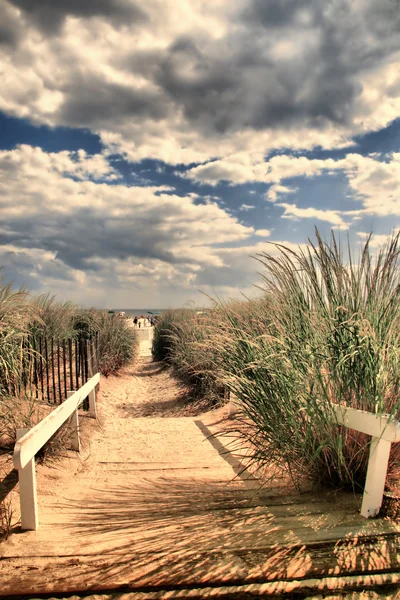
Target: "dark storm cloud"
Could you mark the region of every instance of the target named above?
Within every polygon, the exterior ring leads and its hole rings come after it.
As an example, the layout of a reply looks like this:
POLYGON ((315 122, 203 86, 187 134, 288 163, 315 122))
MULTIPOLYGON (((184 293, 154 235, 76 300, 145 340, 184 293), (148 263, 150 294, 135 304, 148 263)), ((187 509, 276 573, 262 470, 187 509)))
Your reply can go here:
POLYGON ((10 6, 5 3, 0 3, 0 45, 6 45, 10 47, 15 47, 21 37, 22 27, 17 16, 14 13, 10 6))
POLYGON ((158 216, 147 212, 141 216, 134 214, 127 218, 116 219, 106 215, 102 216, 87 208, 76 209, 74 216, 55 214, 44 214, 34 219, 29 218, 8 219, 8 233, 0 233, 0 245, 12 245, 27 249, 40 249, 55 253, 56 259, 71 268, 86 271, 95 271, 101 268, 95 259, 114 259, 123 260, 133 257, 140 259, 157 259, 172 264, 191 262, 186 257, 176 257, 170 250, 174 244, 175 237, 174 232, 164 232, 161 226, 166 216, 166 211, 160 210, 158 216))
POLYGON ((207 54, 201 52, 194 42, 187 38, 183 38, 176 41, 170 48, 166 56, 161 58, 155 76, 155 81, 177 105, 182 105, 188 122, 195 122, 200 120, 207 124, 212 118, 212 128, 218 131, 224 131, 230 128, 236 111, 243 105, 243 93, 239 85, 240 81, 240 74, 236 65, 228 60, 226 56, 213 56, 211 61, 207 54))
POLYGON ((265 27, 281 27, 294 22, 300 9, 312 9, 313 13, 313 21, 319 13, 319 7, 322 3, 318 0, 267 0, 253 0, 247 3, 242 13, 242 18, 252 25, 256 24, 265 27))
MULTIPOLYGON (((121 40, 121 52, 115 52, 107 66, 116 70, 120 81, 125 72, 128 81, 139 75, 141 85, 115 83, 96 72, 96 66, 68 65, 69 57, 62 54, 62 34, 50 51, 56 53, 62 76, 58 85, 63 97, 57 112, 52 115, 54 123, 124 133, 126 124, 141 124, 142 120, 167 121, 172 114, 177 122, 183 114, 182 132, 195 129, 205 136, 227 134, 248 128, 257 130, 305 127, 322 128, 330 124, 351 127, 354 120, 357 100, 362 92, 362 76, 385 65, 400 48, 400 5, 392 0, 366 0, 362 4, 349 0, 238 0, 237 5, 242 8, 229 18, 224 36, 216 36, 194 29, 176 38, 165 49, 162 44, 130 45, 131 30, 121 40)), ((113 24, 131 25, 142 19, 141 29, 151 40, 152 30, 157 31, 164 18, 167 38, 169 22, 164 8, 150 2, 146 5, 147 17, 133 0, 8 0, 23 11, 27 18, 50 30, 57 30, 68 15, 84 18, 99 17, 113 24)), ((29 97, 18 100, 29 106, 29 97)), ((3 33, 4 40, 13 41, 3 33)), ((96 28, 94 24, 92 33, 95 38, 96 28)))
POLYGON ((225 40, 206 46, 186 38, 175 42, 161 61, 155 79, 172 100, 183 107, 187 120, 201 127, 223 132, 248 127, 262 129, 302 124, 317 127, 330 123, 351 125, 355 101, 363 90, 359 79, 362 69, 372 69, 400 47, 399 25, 400 21, 400 9, 388 0, 382 3, 381 8, 371 3, 363 13, 350 12, 352 4, 348 1, 324 3, 307 0, 274 0, 267 2, 255 0, 247 3, 242 15, 244 21, 225 40), (274 54, 274 44, 269 44, 271 38, 276 43, 287 42, 292 44, 292 54, 285 58, 274 54), (308 11, 301 18, 301 9, 308 11))
POLYGON ((96 127, 104 126, 108 123, 124 124, 129 117, 142 118, 149 118, 156 120, 167 117, 168 106, 162 94, 158 90, 141 89, 114 83, 108 83, 97 77, 88 77, 78 76, 65 86, 65 99, 60 109, 59 116, 62 121, 71 125, 86 127, 88 123, 96 127))
POLYGON ((133 0, 8 0, 8 2, 18 8, 25 13, 28 18, 32 22, 45 33, 51 35, 59 30, 68 16, 80 17, 82 18, 101 17, 111 22, 115 25, 120 25, 128 22, 131 24, 136 22, 140 23, 146 20, 146 13, 133 0))

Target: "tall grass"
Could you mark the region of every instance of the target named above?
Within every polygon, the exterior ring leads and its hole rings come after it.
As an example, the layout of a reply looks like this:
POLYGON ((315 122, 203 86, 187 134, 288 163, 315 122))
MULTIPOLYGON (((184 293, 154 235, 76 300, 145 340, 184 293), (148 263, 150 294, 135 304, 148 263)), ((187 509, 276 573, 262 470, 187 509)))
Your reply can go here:
POLYGON ((138 356, 139 342, 137 332, 127 324, 127 320, 108 313, 104 311, 93 311, 90 313, 91 325, 91 332, 97 329, 98 335, 98 347, 99 353, 98 358, 99 370, 102 375, 106 376, 117 373, 121 368, 127 365, 131 362, 138 356))
MULTIPOLYGON (((265 299, 244 323, 242 315, 230 305, 221 305, 222 324, 212 343, 224 357, 223 368, 220 374, 224 382, 236 394, 242 410, 242 422, 238 432, 245 444, 252 448, 251 460, 262 465, 274 465, 287 472, 297 481, 304 477, 314 482, 341 487, 356 488, 364 484, 369 448, 368 437, 335 424, 331 403, 339 403, 381 414, 398 415, 400 407, 400 304, 399 235, 373 259, 369 249, 369 239, 364 245, 359 260, 355 261, 349 248, 344 252, 334 234, 328 244, 316 233, 316 243, 295 252, 283 246, 277 247, 277 253, 263 253, 257 257, 264 268, 263 283, 265 299)), ((390 470, 393 475, 400 466, 400 452, 394 444, 390 470)))
POLYGON ((14 291, 10 285, 0 285, 0 393, 13 394, 20 388, 21 382, 26 365, 31 355, 31 351, 27 343, 27 338, 29 331, 29 324, 32 319, 37 318, 35 308, 30 305, 28 301, 28 293, 25 291, 14 291))
POLYGON ((225 389, 217 377, 216 363, 220 362, 220 356, 209 342, 213 334, 215 323, 213 314, 201 311, 200 315, 195 309, 177 309, 166 311, 160 318, 155 329, 153 343, 153 355, 158 360, 163 360, 173 368, 178 376, 183 382, 191 387, 193 398, 202 397, 211 403, 220 401, 224 397, 225 389))
MULTIPOLYGON (((14 291, 10 285, 0 284, 0 446, 9 448, 15 441, 16 429, 20 427, 30 428, 48 412, 45 406, 40 407, 34 390, 33 377, 34 356, 38 357, 38 337, 54 338, 56 347, 57 342, 81 337, 90 338, 97 333, 99 353, 98 359, 100 372, 106 376, 117 371, 136 357, 138 342, 136 332, 127 326, 127 321, 94 309, 84 310, 69 302, 60 302, 48 294, 32 298, 26 290, 14 291), (31 339, 36 337, 36 344, 31 339)), ((48 355, 48 363, 56 359, 48 355)))
POLYGON ((74 316, 80 310, 77 306, 70 302, 60 302, 55 297, 50 294, 44 294, 39 296, 31 298, 30 303, 37 317, 31 321, 30 326, 31 334, 60 340, 72 339, 77 336, 74 328, 74 316))

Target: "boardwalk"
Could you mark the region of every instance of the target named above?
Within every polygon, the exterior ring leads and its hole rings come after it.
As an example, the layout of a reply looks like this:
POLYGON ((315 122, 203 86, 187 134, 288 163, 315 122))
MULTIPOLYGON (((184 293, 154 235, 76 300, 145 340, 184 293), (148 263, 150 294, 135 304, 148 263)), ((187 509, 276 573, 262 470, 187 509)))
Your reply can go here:
POLYGON ((257 481, 247 472, 238 477, 241 467, 238 459, 226 451, 226 439, 209 437, 220 424, 221 412, 189 417, 172 417, 162 410, 175 402, 173 386, 161 402, 155 397, 161 379, 167 385, 166 373, 147 356, 151 340, 141 340, 141 363, 119 378, 103 379, 100 397, 100 426, 87 422, 86 435, 91 434, 91 443, 84 450, 82 459, 71 457, 52 467, 38 467, 38 485, 41 526, 38 531, 12 535, 0 548, 0 595, 26 594, 37 598, 45 594, 71 595, 78 592, 124 590, 127 599, 174 598, 231 598, 258 597, 283 592, 290 598, 297 590, 311 595, 321 589, 344 589, 399 581, 399 526, 384 520, 367 521, 358 515, 360 499, 344 494, 298 496, 285 494, 277 487, 259 491, 257 481), (138 393, 150 399, 138 404, 138 393), (117 384, 119 388, 118 399, 112 392, 117 384), (125 399, 121 404, 121 389, 125 399))

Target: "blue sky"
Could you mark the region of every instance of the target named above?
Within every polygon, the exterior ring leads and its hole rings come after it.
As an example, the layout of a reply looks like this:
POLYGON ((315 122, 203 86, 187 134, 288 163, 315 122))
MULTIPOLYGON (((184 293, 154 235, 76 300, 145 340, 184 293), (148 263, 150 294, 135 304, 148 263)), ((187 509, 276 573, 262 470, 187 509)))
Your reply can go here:
POLYGON ((251 257, 262 252, 277 252, 274 242, 294 248, 312 238, 316 226, 327 239, 332 229, 357 250, 368 232, 373 231, 372 250, 379 248, 400 226, 400 6, 392 0, 217 0, 208 3, 200 0, 102 0, 96 4, 62 0, 7 0, 0 5, 0 55, 3 85, 0 90, 0 264, 5 280, 39 293, 48 292, 83 305, 131 307, 181 306, 190 302, 203 304, 207 295, 225 298, 257 294, 259 264, 251 257))

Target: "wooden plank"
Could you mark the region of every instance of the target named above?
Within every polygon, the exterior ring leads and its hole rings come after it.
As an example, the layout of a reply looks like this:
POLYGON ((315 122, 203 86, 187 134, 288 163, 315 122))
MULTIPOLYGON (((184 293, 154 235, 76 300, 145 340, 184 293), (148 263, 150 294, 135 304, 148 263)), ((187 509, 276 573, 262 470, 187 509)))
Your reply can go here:
POLYGON ((47 400, 49 404, 51 402, 50 395, 50 387, 49 368, 48 347, 47 337, 46 339, 45 337, 44 342, 45 356, 46 376, 47 396, 47 400))
POLYGON ((74 389, 73 378, 73 358, 72 345, 72 341, 70 338, 68 341, 69 357, 69 361, 70 373, 69 371, 70 379, 70 389, 72 390, 74 389))
POLYGON ((42 337, 40 337, 39 340, 39 350, 40 358, 39 356, 40 366, 40 372, 41 392, 41 398, 43 402, 45 398, 44 383, 44 378, 43 369, 44 371, 43 362, 43 352, 42 337))
POLYGON ((63 352, 63 368, 64 388, 64 399, 67 398, 67 371, 66 364, 67 366, 66 355, 66 343, 64 339, 62 344, 63 352))
POLYGON ((340 578, 357 577, 358 585, 366 587, 369 578, 386 576, 390 582, 393 575, 399 583, 399 546, 386 540, 377 540, 369 544, 359 543, 353 539, 346 539, 340 545, 334 542, 329 544, 279 546, 255 551, 251 548, 235 551, 228 549, 200 552, 195 550, 166 548, 165 552, 139 552, 133 547, 126 546, 121 552, 106 551, 105 555, 78 553, 74 556, 3 558, 4 576, 0 576, 1 594, 8 596, 18 590, 18 594, 55 594, 117 589, 122 587, 129 591, 171 589, 203 587, 258 585, 272 582, 275 590, 281 585, 296 582, 299 588, 307 588, 307 580, 313 579, 321 582, 326 578, 331 578, 331 589, 340 588, 340 578))
POLYGON ((75 373, 76 385, 76 389, 79 389, 79 366, 80 364, 79 359, 78 340, 75 340, 75 373))
POLYGON ((56 378, 55 375, 55 360, 54 345, 54 341, 52 337, 51 339, 51 363, 52 375, 53 395, 53 403, 57 404, 56 378))
POLYGON ((345 406, 332 404, 332 409, 337 418, 338 423, 366 434, 391 442, 400 442, 400 423, 388 415, 379 416, 369 412, 360 410, 345 406))
POLYGON ((100 378, 99 373, 94 376, 83 386, 72 395, 69 399, 59 406, 51 413, 34 427, 16 443, 13 458, 14 466, 18 469, 22 468, 34 457, 37 452, 59 428, 79 405, 98 382, 100 378))
POLYGON ((61 378, 61 374, 60 353, 60 341, 61 340, 57 339, 57 368, 58 382, 59 402, 61 403, 63 399, 62 395, 61 378))

